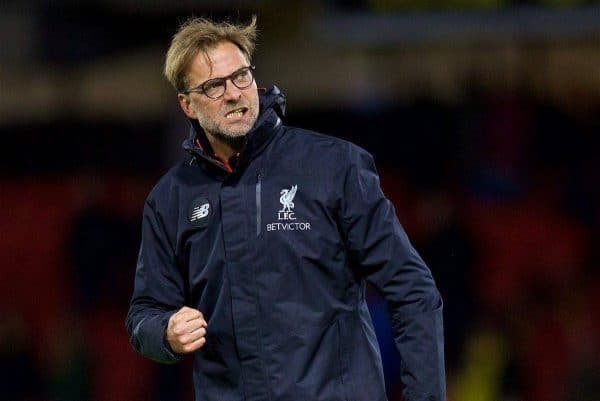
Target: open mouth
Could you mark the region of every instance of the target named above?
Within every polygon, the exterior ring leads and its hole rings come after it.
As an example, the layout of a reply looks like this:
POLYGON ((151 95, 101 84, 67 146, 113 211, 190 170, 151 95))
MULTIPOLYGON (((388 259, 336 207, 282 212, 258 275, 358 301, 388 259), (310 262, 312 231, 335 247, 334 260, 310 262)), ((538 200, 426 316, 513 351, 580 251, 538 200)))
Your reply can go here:
POLYGON ((225 115, 225 118, 229 119, 233 119, 238 118, 242 116, 247 112, 248 108, 246 107, 242 107, 233 110, 229 112, 225 115))

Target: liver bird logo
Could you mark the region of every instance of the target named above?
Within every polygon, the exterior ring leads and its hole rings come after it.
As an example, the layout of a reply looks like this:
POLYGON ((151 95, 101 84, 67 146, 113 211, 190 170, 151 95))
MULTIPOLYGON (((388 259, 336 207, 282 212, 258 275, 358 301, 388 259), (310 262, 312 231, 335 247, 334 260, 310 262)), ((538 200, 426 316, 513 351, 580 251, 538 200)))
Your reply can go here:
POLYGON ((282 189, 280 193, 281 195, 280 200, 281 205, 282 203, 282 208, 279 212, 291 212, 294 207, 293 200, 297 191, 297 185, 293 185, 290 189, 282 189))

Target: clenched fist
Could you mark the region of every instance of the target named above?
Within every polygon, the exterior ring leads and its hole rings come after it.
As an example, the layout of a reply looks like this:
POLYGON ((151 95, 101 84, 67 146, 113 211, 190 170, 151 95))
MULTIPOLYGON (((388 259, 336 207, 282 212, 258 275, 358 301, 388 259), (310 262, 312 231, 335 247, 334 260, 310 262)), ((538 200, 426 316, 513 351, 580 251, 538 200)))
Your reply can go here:
POLYGON ((179 354, 186 354, 194 352, 203 346, 206 341, 205 337, 207 324, 201 312, 195 309, 185 306, 170 317, 166 331, 166 338, 173 351, 179 354))

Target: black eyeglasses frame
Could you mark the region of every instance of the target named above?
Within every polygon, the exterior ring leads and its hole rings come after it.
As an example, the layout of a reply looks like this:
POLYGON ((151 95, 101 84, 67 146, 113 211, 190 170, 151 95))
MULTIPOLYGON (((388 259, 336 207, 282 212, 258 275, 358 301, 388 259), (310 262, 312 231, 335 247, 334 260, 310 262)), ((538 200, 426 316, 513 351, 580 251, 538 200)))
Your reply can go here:
POLYGON ((226 91, 226 86, 228 79, 237 89, 245 89, 249 87, 253 83, 255 79, 253 71, 255 70, 255 65, 250 65, 248 66, 242 67, 235 71, 231 74, 224 77, 212 78, 194 87, 181 92, 180 93, 185 95, 189 95, 191 93, 201 93, 209 98, 214 100, 218 99, 224 95, 226 91), (213 82, 219 82, 223 86, 224 90, 222 94, 216 97, 209 96, 207 93, 206 88, 208 84, 213 82), (247 71, 251 73, 252 78, 250 82, 246 85, 242 87, 238 86, 234 81, 234 77, 244 71, 247 71))

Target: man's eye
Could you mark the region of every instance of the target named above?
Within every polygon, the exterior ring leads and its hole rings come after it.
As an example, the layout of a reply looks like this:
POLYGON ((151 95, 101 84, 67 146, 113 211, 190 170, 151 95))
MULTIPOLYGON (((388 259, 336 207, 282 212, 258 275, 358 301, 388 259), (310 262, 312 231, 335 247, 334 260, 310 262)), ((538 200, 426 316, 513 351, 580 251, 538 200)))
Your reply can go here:
POLYGON ((244 70, 237 73, 233 78, 233 80, 237 83, 246 83, 250 78, 250 74, 248 70, 244 70))
POLYGON ((204 84, 204 90, 207 91, 213 90, 218 88, 223 85, 222 84, 220 81, 210 81, 204 84))

